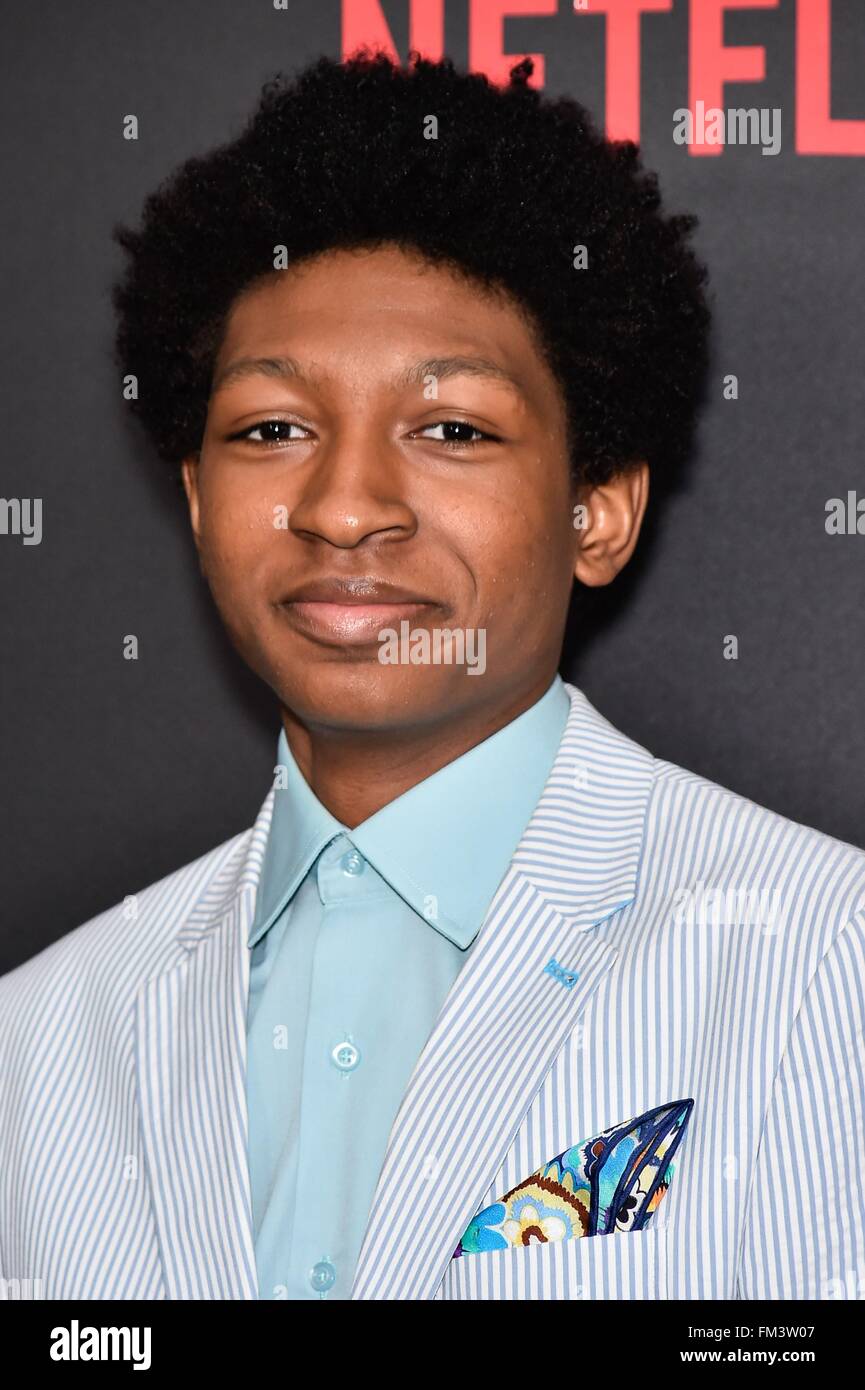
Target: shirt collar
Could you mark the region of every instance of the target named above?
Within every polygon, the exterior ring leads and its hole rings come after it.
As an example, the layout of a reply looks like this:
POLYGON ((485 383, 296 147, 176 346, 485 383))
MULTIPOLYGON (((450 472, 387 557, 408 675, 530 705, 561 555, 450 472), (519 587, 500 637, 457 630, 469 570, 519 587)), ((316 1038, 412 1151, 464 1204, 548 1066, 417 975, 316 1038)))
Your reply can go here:
POLYGON ((289 902, 326 844, 344 834, 391 888, 430 925, 463 950, 474 940, 543 790, 562 737, 570 709, 570 698, 558 674, 541 699, 509 724, 409 790, 350 831, 319 802, 293 758, 283 730, 279 735, 277 761, 281 775, 274 790, 274 808, 248 946, 260 940, 289 902))

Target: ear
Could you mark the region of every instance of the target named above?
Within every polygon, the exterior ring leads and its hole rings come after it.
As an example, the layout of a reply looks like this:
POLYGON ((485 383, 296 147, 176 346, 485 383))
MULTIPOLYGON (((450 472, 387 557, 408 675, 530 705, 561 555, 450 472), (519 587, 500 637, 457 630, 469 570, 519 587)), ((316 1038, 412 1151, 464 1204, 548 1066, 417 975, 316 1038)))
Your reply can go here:
POLYGON ((629 560, 636 546, 648 499, 649 487, 649 469, 646 461, 640 461, 604 484, 584 487, 578 490, 580 526, 576 527, 578 549, 575 560, 574 573, 577 580, 588 587, 599 587, 610 583, 629 560))
POLYGON ((188 503, 191 525, 197 548, 200 540, 199 497, 198 486, 199 454, 191 454, 184 459, 181 466, 181 475, 188 503))

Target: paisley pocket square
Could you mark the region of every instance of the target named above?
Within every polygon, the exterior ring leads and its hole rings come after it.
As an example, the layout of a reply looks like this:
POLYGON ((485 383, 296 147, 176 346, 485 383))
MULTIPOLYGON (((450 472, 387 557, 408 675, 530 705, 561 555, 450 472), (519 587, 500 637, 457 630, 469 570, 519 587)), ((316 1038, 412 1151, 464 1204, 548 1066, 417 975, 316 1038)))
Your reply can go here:
POLYGON ((674 1170, 673 1155, 681 1141, 694 1104, 693 1098, 662 1105, 571 1146, 475 1215, 458 1244, 454 1256, 504 1249, 509 1247, 645 1229, 668 1189, 674 1170))

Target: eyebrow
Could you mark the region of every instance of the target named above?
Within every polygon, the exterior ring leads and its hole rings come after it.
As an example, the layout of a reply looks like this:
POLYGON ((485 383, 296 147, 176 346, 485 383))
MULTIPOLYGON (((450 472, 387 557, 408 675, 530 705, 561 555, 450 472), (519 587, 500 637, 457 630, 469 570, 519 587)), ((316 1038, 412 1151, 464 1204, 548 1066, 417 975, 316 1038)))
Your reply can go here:
POLYGON ((440 358, 432 358, 415 364, 399 377, 399 385, 424 384, 426 377, 431 376, 440 381, 452 377, 462 375, 491 378, 507 384, 522 393, 523 389, 520 380, 498 364, 482 357, 466 356, 452 356, 440 358))
POLYGON ((304 374, 299 364, 292 357, 270 357, 266 358, 242 358, 228 365, 216 378, 212 386, 211 395, 236 381, 259 375, 280 379, 295 377, 302 378, 304 374))
MULTIPOLYGON (((462 375, 489 378, 503 383, 524 394, 521 381, 497 363, 482 357, 456 355, 448 357, 436 357, 417 362, 403 372, 395 381, 397 387, 426 383, 428 376, 440 381, 462 375)), ((211 395, 233 383, 257 375, 279 379, 297 378, 303 380, 313 380, 292 357, 242 358, 228 365, 213 382, 211 395)))

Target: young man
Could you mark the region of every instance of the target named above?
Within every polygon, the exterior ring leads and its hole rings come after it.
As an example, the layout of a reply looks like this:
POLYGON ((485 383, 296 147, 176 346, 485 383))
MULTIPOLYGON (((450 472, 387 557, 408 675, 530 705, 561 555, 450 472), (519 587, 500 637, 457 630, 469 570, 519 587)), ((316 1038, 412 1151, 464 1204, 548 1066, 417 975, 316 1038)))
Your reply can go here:
POLYGON ((71 933, 0 982, 0 1274, 42 1280, 43 1297, 88 1299, 817 1298, 836 1296, 865 1261, 862 1195, 865 854, 660 760, 611 726, 557 670, 572 588, 609 584, 635 551, 652 475, 662 480, 686 458, 706 357, 704 273, 687 244, 694 219, 667 217, 633 146, 605 144, 577 104, 539 97, 522 63, 503 89, 444 65, 362 56, 342 65, 323 60, 289 84, 272 84, 242 138, 183 169, 147 202, 141 230, 119 234, 130 260, 117 294, 122 368, 140 383, 136 408, 159 454, 181 473, 202 568, 234 646, 276 694, 281 717, 276 776, 254 827, 139 894, 134 917, 116 907, 71 933))

